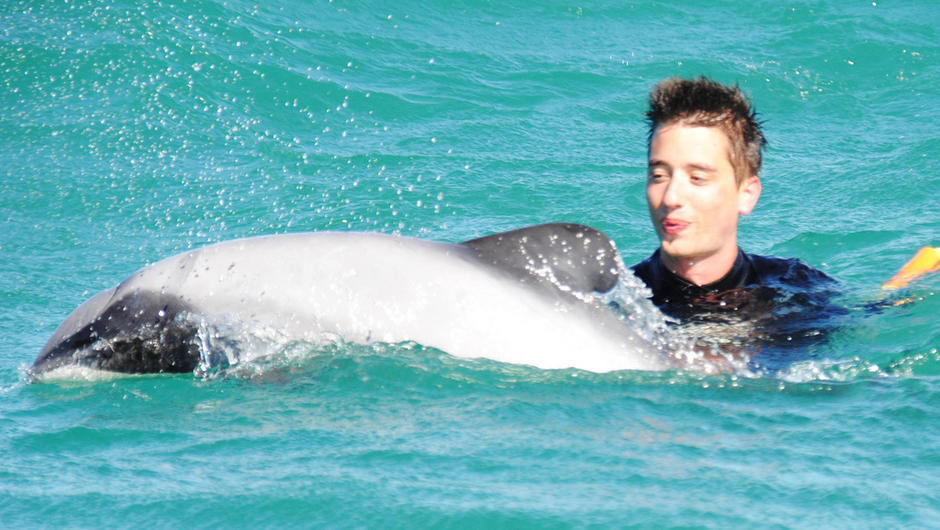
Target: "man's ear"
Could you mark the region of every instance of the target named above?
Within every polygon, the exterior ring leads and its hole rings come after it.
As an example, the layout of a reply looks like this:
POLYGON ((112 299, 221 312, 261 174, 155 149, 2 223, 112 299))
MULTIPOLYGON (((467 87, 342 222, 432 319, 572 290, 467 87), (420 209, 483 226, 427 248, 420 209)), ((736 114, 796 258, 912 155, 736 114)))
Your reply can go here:
POLYGON ((762 188, 760 179, 756 175, 748 178, 740 187, 738 192, 739 212, 742 215, 749 215, 756 205, 760 196, 762 188))

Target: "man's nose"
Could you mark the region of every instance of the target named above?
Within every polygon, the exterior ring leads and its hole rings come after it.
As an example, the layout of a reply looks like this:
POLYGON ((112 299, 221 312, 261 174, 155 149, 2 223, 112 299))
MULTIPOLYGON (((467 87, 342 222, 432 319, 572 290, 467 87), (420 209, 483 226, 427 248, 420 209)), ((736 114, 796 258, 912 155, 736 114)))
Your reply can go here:
POLYGON ((676 207, 681 206, 684 195, 684 178, 680 175, 674 175, 669 180, 663 192, 663 203, 666 207, 671 209, 676 207))

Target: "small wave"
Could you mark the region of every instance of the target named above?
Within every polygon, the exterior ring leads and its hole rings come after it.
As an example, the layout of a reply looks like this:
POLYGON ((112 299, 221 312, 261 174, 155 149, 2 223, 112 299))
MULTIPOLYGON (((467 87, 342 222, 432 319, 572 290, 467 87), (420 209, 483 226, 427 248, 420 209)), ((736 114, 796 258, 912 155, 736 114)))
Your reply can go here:
POLYGON ((827 381, 844 382, 872 378, 900 378, 933 376, 940 375, 940 355, 937 348, 931 348, 927 351, 904 353, 894 359, 889 359, 884 362, 856 357, 844 360, 813 360, 794 362, 776 375, 782 380, 792 382, 827 381))
POLYGON ((87 366, 74 364, 70 365, 64 365, 36 375, 26 368, 24 379, 29 382, 56 383, 95 383, 109 381, 116 379, 134 377, 140 377, 140 374, 128 374, 109 371, 87 366))

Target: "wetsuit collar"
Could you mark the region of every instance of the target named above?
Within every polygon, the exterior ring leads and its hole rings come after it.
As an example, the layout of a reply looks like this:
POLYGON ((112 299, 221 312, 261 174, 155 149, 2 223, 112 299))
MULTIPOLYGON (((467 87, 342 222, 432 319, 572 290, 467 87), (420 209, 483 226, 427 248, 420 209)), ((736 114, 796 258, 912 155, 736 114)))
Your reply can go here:
POLYGON ((659 270, 661 277, 667 282, 677 286, 680 291, 693 296, 725 291, 743 287, 757 282, 756 273, 749 257, 738 247, 738 254, 732 267, 722 278, 711 283, 703 285, 697 285, 683 278, 666 267, 661 258, 661 248, 654 252, 653 259, 659 270))

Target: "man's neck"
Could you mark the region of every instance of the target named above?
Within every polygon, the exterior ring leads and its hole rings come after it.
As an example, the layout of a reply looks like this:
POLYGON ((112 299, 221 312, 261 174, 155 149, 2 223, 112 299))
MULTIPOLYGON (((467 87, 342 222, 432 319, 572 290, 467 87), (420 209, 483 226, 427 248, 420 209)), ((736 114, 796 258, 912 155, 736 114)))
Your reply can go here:
POLYGON ((692 283, 701 286, 716 282, 725 276, 733 267, 738 255, 738 249, 736 245, 720 252, 701 258, 675 258, 661 251, 660 258, 664 266, 675 274, 692 283))

